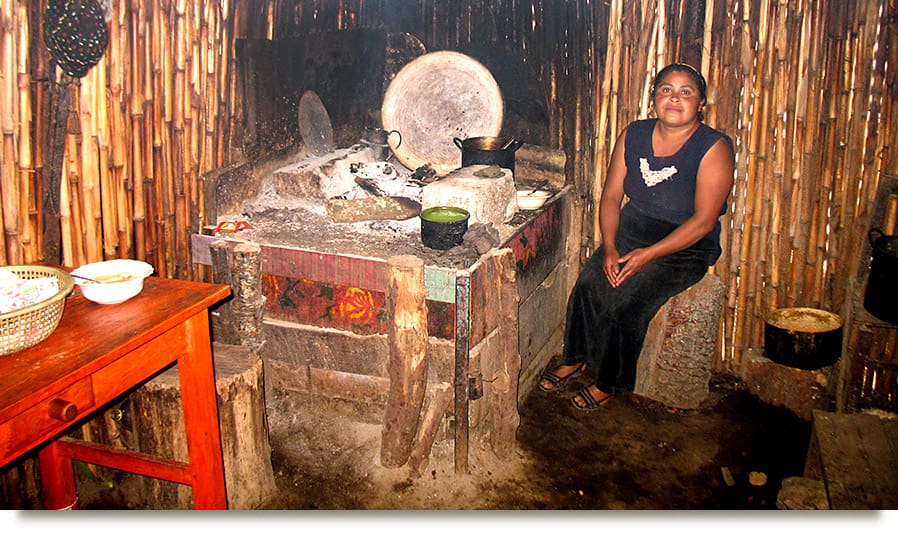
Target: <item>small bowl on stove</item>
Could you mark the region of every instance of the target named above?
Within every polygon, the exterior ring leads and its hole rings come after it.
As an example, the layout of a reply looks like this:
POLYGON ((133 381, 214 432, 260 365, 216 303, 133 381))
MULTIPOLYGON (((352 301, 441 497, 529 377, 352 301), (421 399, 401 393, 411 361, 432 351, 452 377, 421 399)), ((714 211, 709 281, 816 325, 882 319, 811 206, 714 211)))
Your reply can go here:
POLYGON ((537 189, 538 190, 526 189, 519 189, 517 192, 517 203, 519 208, 523 210, 535 210, 541 208, 553 195, 553 193, 547 190, 537 189))
POLYGON ((89 300, 99 304, 118 304, 134 297, 142 291, 144 279, 154 273, 154 268, 149 264, 143 261, 127 259, 115 259, 83 265, 71 272, 72 277, 84 296, 89 300))

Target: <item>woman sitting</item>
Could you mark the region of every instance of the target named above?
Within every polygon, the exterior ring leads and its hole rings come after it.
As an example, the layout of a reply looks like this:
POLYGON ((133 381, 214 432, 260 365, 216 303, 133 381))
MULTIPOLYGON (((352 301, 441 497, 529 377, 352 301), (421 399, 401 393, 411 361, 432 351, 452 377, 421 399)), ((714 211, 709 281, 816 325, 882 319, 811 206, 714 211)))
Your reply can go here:
POLYGON ((556 392, 574 377, 586 372, 594 381, 570 400, 577 409, 593 410, 606 404, 611 397, 634 390, 637 362, 650 320, 668 299, 699 281, 721 254, 719 217, 724 214, 734 175, 734 147, 730 137, 702 123, 702 109, 706 101, 706 81, 694 67, 677 63, 663 68, 654 79, 651 91, 656 118, 636 121, 627 126, 615 142, 599 207, 602 245, 588 260, 573 289, 568 302, 564 348, 561 363, 544 371, 537 387, 546 392, 556 392), (629 202, 622 207, 625 194, 629 202))

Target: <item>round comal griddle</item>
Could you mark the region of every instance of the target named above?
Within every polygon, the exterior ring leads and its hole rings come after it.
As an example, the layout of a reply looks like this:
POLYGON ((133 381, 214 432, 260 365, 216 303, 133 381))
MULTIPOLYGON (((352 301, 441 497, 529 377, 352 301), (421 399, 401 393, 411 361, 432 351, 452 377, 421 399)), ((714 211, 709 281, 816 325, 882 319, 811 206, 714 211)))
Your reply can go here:
POLYGON ((498 136, 502 126, 504 104, 500 88, 490 72, 478 61, 466 55, 451 51, 439 51, 421 56, 405 65, 391 82, 385 94, 381 112, 383 129, 400 131, 402 143, 398 147, 391 138, 391 146, 396 157, 402 164, 413 170, 428 163, 441 176, 461 167, 461 152, 453 142, 454 138, 464 139, 481 136, 498 136))

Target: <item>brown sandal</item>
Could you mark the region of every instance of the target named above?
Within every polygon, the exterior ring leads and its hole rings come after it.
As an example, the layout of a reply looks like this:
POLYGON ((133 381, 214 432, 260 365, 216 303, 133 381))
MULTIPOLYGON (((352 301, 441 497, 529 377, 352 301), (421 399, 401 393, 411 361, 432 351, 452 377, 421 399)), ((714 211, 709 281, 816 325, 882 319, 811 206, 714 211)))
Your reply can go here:
POLYGON ((605 396, 599 399, 596 399, 587 387, 581 390, 570 400, 572 405, 577 409, 589 412, 604 407, 606 403, 613 397, 611 394, 605 396), (581 405, 577 400, 577 396, 583 401, 584 405, 581 405))
POLYGON ((548 368, 542 373, 537 385, 540 390, 544 392, 551 393, 559 391, 563 389, 567 383, 585 372, 586 362, 581 362, 568 376, 562 377, 552 372, 552 370, 557 369, 560 365, 548 368), (547 388, 543 385, 543 381, 547 381, 552 385, 551 388, 547 388))

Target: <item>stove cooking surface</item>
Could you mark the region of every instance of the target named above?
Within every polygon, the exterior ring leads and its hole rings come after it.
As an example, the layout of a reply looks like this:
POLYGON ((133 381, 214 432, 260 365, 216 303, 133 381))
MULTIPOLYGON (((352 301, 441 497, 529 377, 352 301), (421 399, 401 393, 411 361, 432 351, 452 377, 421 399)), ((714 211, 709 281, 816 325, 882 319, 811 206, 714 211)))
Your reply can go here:
MULTIPOLYGON (((343 193, 341 189, 323 189, 322 185, 335 183, 336 171, 341 163, 355 161, 332 157, 321 160, 333 164, 329 168, 319 164, 320 175, 281 173, 280 177, 270 173, 261 176, 256 196, 232 207, 239 213, 219 213, 218 222, 247 222, 251 227, 234 232, 218 232, 217 237, 332 254, 351 255, 385 260, 396 255, 416 255, 430 266, 464 269, 476 263, 485 249, 483 243, 474 240, 444 251, 425 247, 421 241, 421 222, 419 217, 400 220, 373 220, 349 222, 334 221, 324 205, 328 190, 343 193), (316 189, 295 187, 314 184, 316 189), (479 253, 475 244, 482 248, 479 253)), ((504 245, 528 222, 544 210, 534 211, 519 211, 509 223, 499 224, 491 234, 498 232, 498 241, 493 247, 504 245)), ((468 229, 480 228, 493 226, 472 223, 468 229)), ((283 171, 288 167, 281 167, 274 172, 283 171)))
POLYGON ((480 256, 475 247, 464 244, 445 251, 430 249, 422 244, 420 236, 420 219, 416 217, 401 221, 369 221, 353 223, 335 223, 327 216, 306 208, 266 208, 248 211, 238 219, 248 222, 253 228, 230 234, 226 237, 262 244, 284 246, 326 253, 355 255, 385 260, 396 255, 413 255, 422 259, 425 264, 450 268, 466 268, 474 264, 480 256))

